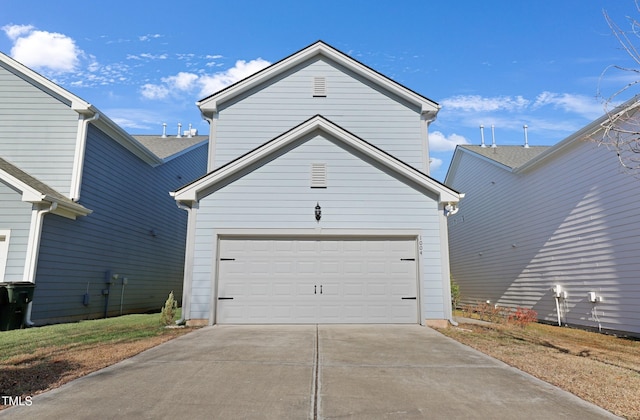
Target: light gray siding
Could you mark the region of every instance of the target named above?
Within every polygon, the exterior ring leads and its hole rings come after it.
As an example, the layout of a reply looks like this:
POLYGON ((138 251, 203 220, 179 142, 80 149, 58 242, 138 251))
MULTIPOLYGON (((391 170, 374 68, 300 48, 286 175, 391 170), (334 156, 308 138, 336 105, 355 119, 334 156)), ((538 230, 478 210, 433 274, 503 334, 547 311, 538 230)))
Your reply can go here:
POLYGON ((561 306, 564 323, 640 334, 640 279, 640 260, 636 257, 640 246, 640 196, 636 193, 638 178, 622 172, 614 153, 591 142, 575 141, 572 145, 560 151, 525 172, 515 174, 466 153, 462 154, 452 187, 466 193, 459 212, 449 220, 452 276, 459 283, 463 301, 469 303, 490 301, 499 305, 531 307, 537 311, 540 318, 552 322, 558 321, 555 303, 551 288, 558 283, 567 291, 568 297, 561 306), (587 300, 587 292, 594 292, 604 300, 594 305, 587 300))
POLYGON ((412 188, 391 175, 330 141, 327 137, 317 136, 251 172, 200 201, 198 209, 193 270, 193 292, 190 319, 209 318, 210 305, 216 270, 216 234, 221 229, 246 229, 259 235, 265 228, 283 233, 289 232, 312 234, 328 229, 338 232, 349 232, 354 235, 383 231, 390 236, 406 230, 420 236, 422 251, 420 258, 421 285, 425 298, 421 300, 423 318, 443 319, 448 299, 443 296, 440 239, 440 217, 437 200, 432 194, 412 188), (327 163, 327 189, 311 188, 311 163, 327 163), (322 207, 322 219, 318 224, 314 217, 314 209, 317 202, 322 207))
POLYGON ((348 70, 324 59, 318 59, 298 67, 258 89, 220 106, 215 135, 215 162, 208 169, 213 170, 255 148, 315 115, 319 114, 416 168, 422 169, 421 121, 419 109, 381 91, 348 70), (313 80, 317 75, 326 79, 327 97, 313 97, 313 80))
POLYGON ((105 298, 100 292, 106 288, 105 273, 109 270, 120 275, 120 280, 111 286, 108 310, 110 315, 119 314, 122 296, 122 313, 160 310, 171 290, 181 300, 186 222, 186 213, 178 208, 168 192, 204 174, 207 155, 206 145, 154 168, 143 162, 91 125, 87 142, 81 204, 94 211, 89 216, 72 220, 53 215, 45 215, 37 274, 32 318, 37 324, 99 317, 104 314, 105 298), (83 296, 88 289, 91 301, 88 306, 83 306, 83 296), (122 277, 128 277, 128 284, 122 285, 122 277))
POLYGON ((0 278, 0 281, 23 281, 24 267, 30 226, 31 214, 31 203, 26 203, 21 201, 21 194, 8 187, 4 183, 0 182, 0 230, 10 230, 10 237, 4 279, 0 278))
POLYGON ((78 115, 69 105, 64 103, 0 66, 0 156, 41 181, 63 194, 69 194, 75 149, 78 115))

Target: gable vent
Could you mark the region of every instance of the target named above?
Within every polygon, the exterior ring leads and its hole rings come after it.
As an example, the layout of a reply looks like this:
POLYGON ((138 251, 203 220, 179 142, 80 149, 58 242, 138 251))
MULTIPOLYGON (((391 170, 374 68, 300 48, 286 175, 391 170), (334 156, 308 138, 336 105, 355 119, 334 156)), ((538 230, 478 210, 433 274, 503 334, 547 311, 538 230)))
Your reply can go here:
POLYGON ((311 188, 327 188, 327 165, 324 163, 311 163, 311 188))
POLYGON ((313 80, 313 97, 326 97, 326 81, 325 77, 314 77, 313 80))

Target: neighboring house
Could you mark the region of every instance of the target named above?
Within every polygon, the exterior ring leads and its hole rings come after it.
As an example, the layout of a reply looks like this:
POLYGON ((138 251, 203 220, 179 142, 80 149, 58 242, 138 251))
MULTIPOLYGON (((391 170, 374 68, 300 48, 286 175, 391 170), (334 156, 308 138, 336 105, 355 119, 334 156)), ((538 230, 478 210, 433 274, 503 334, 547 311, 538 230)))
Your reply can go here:
MULTIPOLYGON (((499 146, 495 148, 476 146, 457 146, 445 182, 450 187, 464 191, 466 195, 458 213, 449 219, 449 230, 452 277, 459 284, 462 303, 472 304, 488 302, 492 305, 533 308, 541 321, 640 335, 640 258, 640 196, 637 192, 640 180, 622 169, 615 152, 599 144, 608 116, 604 116, 552 147, 499 146)), ((627 117, 637 122, 640 118, 634 109, 627 117)), ((629 101, 619 112, 627 112, 634 103, 629 101)))
POLYGON ((172 289, 181 298, 186 216, 166 193, 206 173, 207 136, 174 138, 132 137, 93 106, 5 55, 0 54, 0 282, 35 282, 34 300, 28 311, 27 322, 39 324, 78 320, 127 313, 159 310, 172 289))
POLYGON ((322 42, 317 42, 249 77, 197 103, 210 125, 209 174, 175 191, 172 195, 189 213, 182 313, 189 323, 445 323, 451 316, 446 215, 453 212, 462 195, 429 177, 428 126, 439 110, 439 105, 397 83, 322 42))

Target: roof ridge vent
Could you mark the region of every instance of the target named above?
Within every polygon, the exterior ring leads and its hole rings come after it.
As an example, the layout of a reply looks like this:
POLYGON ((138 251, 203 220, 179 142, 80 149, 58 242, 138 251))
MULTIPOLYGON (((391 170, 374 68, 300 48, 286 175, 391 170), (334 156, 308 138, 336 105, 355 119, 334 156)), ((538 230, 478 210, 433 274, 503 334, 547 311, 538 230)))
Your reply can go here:
POLYGON ((525 143, 524 144, 524 148, 529 148, 528 139, 528 135, 527 131, 528 127, 525 123, 525 125, 523 125, 524 133, 524 139, 525 143))
POLYGON ((495 137, 495 125, 493 124, 491 125, 492 137, 492 143, 491 148, 495 148, 497 147, 495 137))

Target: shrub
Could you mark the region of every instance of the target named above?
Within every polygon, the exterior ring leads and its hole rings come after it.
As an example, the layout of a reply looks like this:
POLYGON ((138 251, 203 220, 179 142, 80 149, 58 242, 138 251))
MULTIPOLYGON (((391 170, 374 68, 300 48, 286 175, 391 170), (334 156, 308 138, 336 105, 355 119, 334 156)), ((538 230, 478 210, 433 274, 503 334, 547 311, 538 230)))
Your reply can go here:
POLYGON ((483 302, 472 305, 465 305, 462 310, 467 313, 470 317, 479 319, 485 321, 497 323, 502 323, 506 322, 507 313, 507 309, 496 305, 492 305, 489 303, 483 302))
POLYGON ((537 313, 535 310, 527 308, 517 307, 508 317, 508 322, 519 326, 523 328, 529 324, 537 321, 537 313))
POLYGON ((173 290, 171 291, 161 311, 160 321, 162 325, 169 325, 173 324, 176 315, 177 307, 177 302, 174 298, 173 290))
POLYGON ((458 284, 457 284, 452 278, 450 282, 451 294, 451 298, 452 306, 454 310, 458 308, 459 303, 460 299, 460 289, 458 284))

